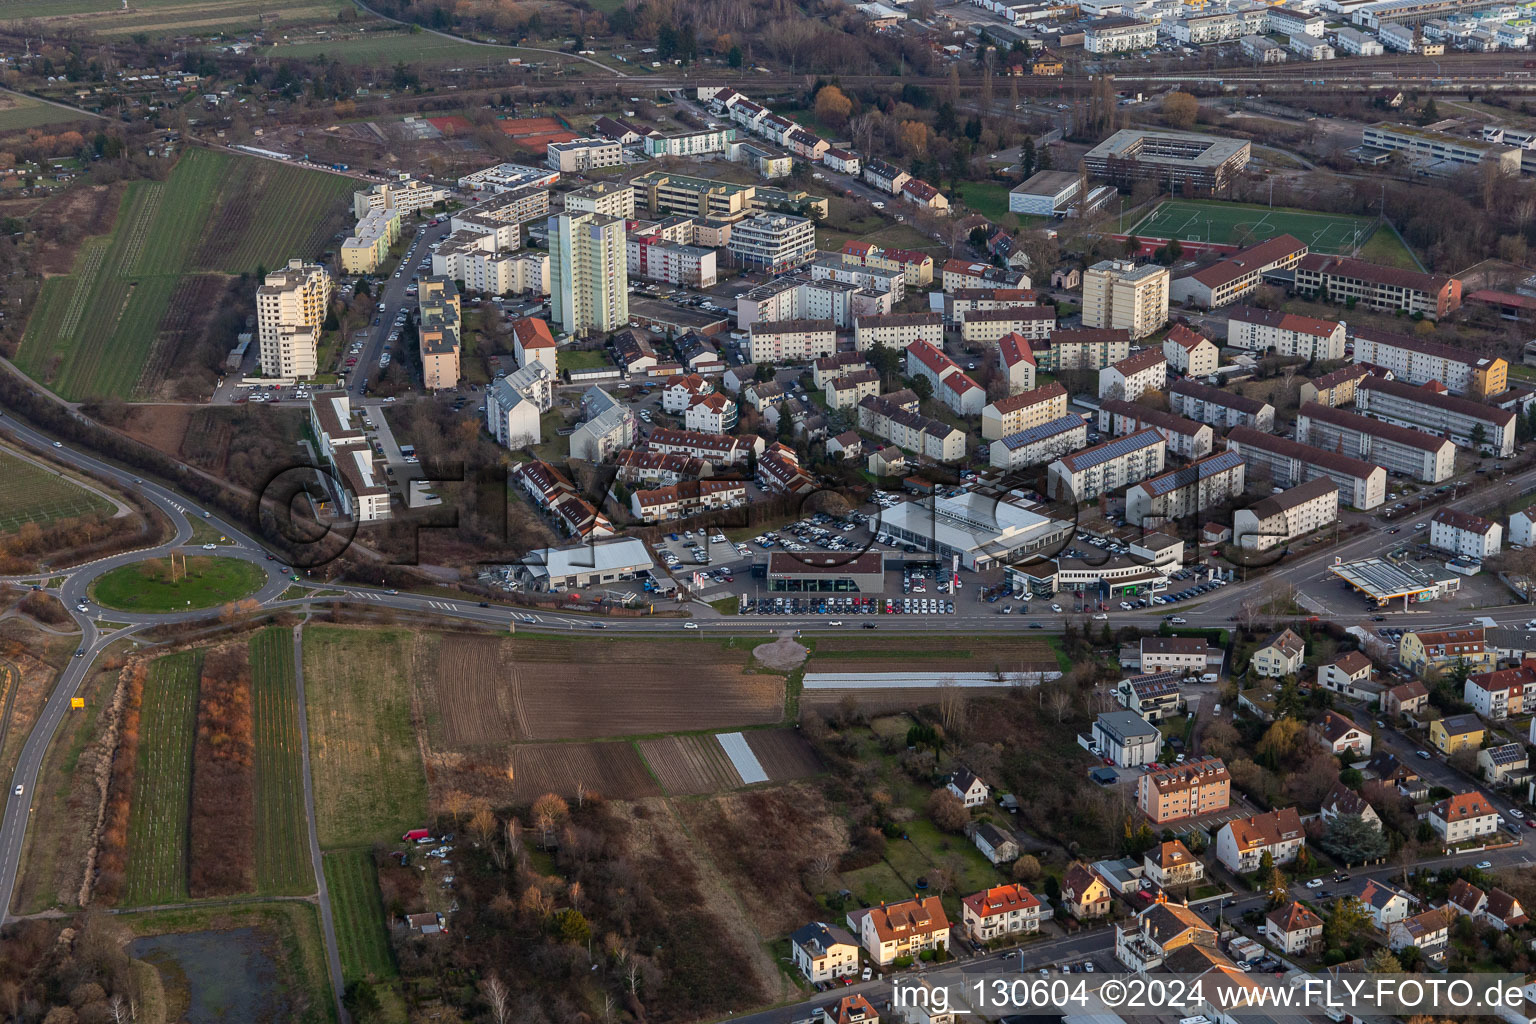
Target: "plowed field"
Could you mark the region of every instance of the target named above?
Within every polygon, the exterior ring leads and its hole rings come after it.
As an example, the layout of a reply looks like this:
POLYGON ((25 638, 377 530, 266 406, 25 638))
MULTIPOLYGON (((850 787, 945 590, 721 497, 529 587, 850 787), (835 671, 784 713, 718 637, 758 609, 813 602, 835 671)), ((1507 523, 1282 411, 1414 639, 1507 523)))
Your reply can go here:
POLYGON ((814 750, 797 729, 776 729, 772 730, 751 731, 744 733, 745 739, 773 783, 806 777, 820 772, 824 769, 814 750))
POLYGON ((595 793, 613 799, 631 799, 661 795, 661 790, 633 745, 627 742, 579 744, 525 744, 514 747, 511 752, 515 773, 513 796, 516 803, 529 803, 545 793, 552 792, 567 798, 576 797, 578 785, 584 786, 589 795, 595 793))
POLYGON ((641 741, 638 745, 651 770, 669 795, 698 795, 741 787, 742 781, 714 735, 691 735, 666 737, 641 741))

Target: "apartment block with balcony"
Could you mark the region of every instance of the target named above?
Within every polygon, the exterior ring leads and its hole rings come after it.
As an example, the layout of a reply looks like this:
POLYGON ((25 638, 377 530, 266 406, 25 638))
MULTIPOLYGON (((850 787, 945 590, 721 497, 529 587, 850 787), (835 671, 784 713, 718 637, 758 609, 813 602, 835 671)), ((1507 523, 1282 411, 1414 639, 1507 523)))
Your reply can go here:
POLYGON ((327 314, 334 285, 325 267, 296 259, 289 261, 285 268, 268 274, 255 294, 261 371, 264 376, 289 379, 312 377, 317 371, 317 355, 320 333, 327 314))

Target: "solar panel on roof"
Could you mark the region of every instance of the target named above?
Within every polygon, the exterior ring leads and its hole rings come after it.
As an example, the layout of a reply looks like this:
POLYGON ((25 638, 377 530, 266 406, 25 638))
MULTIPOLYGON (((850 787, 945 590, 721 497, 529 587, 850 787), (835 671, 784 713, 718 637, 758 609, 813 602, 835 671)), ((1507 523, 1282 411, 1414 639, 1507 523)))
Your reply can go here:
POLYGON ((1010 450, 1015 450, 1053 437, 1079 427, 1087 428, 1081 416, 1069 415, 1025 430, 1021 432, 1003 437, 1000 441, 1010 450))
POLYGON ((1240 454, 1228 448, 1222 452, 1180 470, 1145 481, 1142 485, 1147 491, 1155 496, 1160 496, 1213 475, 1233 469, 1242 462, 1240 454))
POLYGON ((1163 439, 1156 430, 1142 430, 1104 443, 1071 456, 1066 460, 1073 470, 1080 470, 1092 467, 1152 446, 1163 439))

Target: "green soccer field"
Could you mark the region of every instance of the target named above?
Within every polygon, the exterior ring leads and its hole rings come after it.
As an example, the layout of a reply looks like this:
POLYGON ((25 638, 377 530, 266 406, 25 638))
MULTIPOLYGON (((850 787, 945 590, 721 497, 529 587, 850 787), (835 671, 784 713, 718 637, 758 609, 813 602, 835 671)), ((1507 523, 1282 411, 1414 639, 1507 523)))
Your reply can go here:
POLYGON ((1145 238, 1176 238, 1183 242, 1196 241, 1245 246, 1282 234, 1290 234, 1308 245, 1312 251, 1342 255, 1365 243, 1377 226, 1373 218, 1214 201, 1170 200, 1159 205, 1131 229, 1130 234, 1145 238))

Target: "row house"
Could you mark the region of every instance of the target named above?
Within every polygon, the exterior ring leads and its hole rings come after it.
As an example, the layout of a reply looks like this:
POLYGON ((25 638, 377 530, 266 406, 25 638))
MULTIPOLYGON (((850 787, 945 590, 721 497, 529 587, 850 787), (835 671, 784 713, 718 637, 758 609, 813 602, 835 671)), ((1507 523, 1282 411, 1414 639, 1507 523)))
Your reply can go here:
POLYGON ((691 456, 629 449, 618 453, 614 463, 617 480, 632 489, 643 486, 667 486, 685 480, 705 478, 713 474, 713 468, 710 463, 691 456))
POLYGON ((661 454, 676 454, 698 459, 713 466, 732 466, 746 463, 755 455, 760 455, 766 446, 763 439, 755 435, 715 434, 658 427, 653 428, 646 439, 646 448, 649 452, 661 454))
POLYGON ((799 494, 807 493, 815 488, 816 480, 800 466, 796 452, 781 442, 767 448, 758 458, 756 477, 758 484, 765 489, 776 493, 799 494))
POLYGON ((745 505, 747 501, 747 490, 745 482, 737 480, 686 480, 666 487, 636 490, 631 495, 631 513, 639 520, 646 523, 662 522, 745 505))
POLYGON ((858 426, 861 431, 873 434, 902 449, 918 453, 940 462, 950 462, 964 457, 966 453, 966 436, 964 432, 944 422, 921 415, 917 410, 920 402, 912 391, 905 389, 883 396, 873 396, 863 399, 858 406, 858 426))

